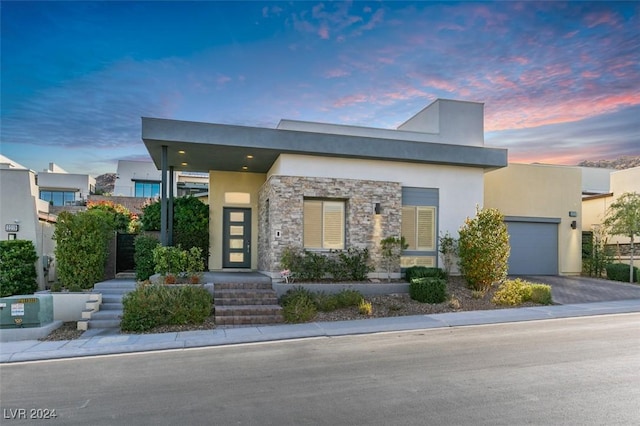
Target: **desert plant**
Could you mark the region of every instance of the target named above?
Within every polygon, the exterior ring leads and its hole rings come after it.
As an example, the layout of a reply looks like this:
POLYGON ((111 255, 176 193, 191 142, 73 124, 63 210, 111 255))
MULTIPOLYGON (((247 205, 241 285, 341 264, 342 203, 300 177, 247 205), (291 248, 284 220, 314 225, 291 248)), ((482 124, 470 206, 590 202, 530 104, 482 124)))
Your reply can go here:
MULTIPOLYGON (((356 281, 364 281, 368 278, 367 274, 373 270, 370 264, 370 255, 368 249, 348 248, 350 249, 339 251, 337 261, 340 271, 346 271, 345 276, 346 279, 356 281)), ((336 277, 334 274, 334 280, 341 280, 342 278, 336 277)))
POLYGON ((367 301, 363 298, 364 299, 361 299, 358 305, 358 310, 360 314, 369 316, 372 315, 373 311, 373 307, 371 302, 367 301))
POLYGON ((282 312, 285 322, 292 323, 305 322, 314 318, 317 312, 317 309, 313 299, 313 294, 309 291, 301 287, 297 287, 287 291, 280 299, 280 303, 282 306, 282 312))
POLYGON ((149 279, 149 277, 155 273, 155 265, 153 257, 153 251, 159 244, 158 239, 152 236, 140 235, 136 237, 134 244, 134 258, 136 274, 136 279, 141 281, 149 279))
POLYGON ((38 258, 33 243, 27 240, 13 240, 9 241, 0 241, 0 297, 5 297, 15 295, 30 294, 37 290, 38 286, 36 279, 37 273, 35 263, 38 258))
POLYGON ((356 306, 358 305, 363 296, 359 291, 350 289, 344 289, 334 295, 337 302, 337 307, 340 308, 356 306))
POLYGON ((400 262, 402 251, 407 249, 408 247, 404 236, 398 237, 393 236, 385 238, 380 242, 383 266, 385 271, 387 272, 388 281, 391 281, 391 273, 398 269, 400 266, 400 262))
POLYGON ((472 219, 467 218, 464 225, 459 230, 458 250, 460 271, 470 288, 476 290, 487 290, 494 282, 501 282, 506 277, 508 268, 508 259, 510 251, 509 238, 503 215, 497 209, 483 209, 477 208, 476 217, 472 219))
POLYGON ((608 240, 604 228, 600 226, 595 226, 592 233, 583 233, 583 251, 582 255, 583 267, 583 272, 589 276, 601 278, 604 275, 606 268, 612 262, 613 258, 610 247, 607 246, 608 240))
POLYGON ((446 281, 442 279, 430 277, 425 277, 421 278, 415 278, 410 282, 409 289, 409 294, 412 299, 424 303, 430 303, 435 304, 444 302, 446 299, 446 281))

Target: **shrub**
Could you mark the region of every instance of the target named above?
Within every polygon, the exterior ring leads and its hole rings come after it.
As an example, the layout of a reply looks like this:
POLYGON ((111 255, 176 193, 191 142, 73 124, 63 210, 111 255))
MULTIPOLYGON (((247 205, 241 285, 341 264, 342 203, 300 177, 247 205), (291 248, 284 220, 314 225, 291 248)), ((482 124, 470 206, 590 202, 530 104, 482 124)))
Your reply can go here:
POLYGON ((134 258, 136 273, 136 279, 141 281, 149 279, 149 277, 155 273, 155 265, 153 257, 153 251, 159 244, 158 239, 154 237, 145 235, 140 235, 136 237, 134 244, 135 249, 134 258))
POLYGON ((440 268, 419 266, 413 266, 405 269, 405 279, 410 282, 416 278, 423 278, 427 277, 432 278, 438 278, 446 280, 448 276, 446 272, 440 268))
POLYGON ((337 307, 340 308, 350 307, 354 306, 358 306, 359 303, 363 296, 358 290, 345 289, 334 295, 337 302, 337 307))
POLYGON ((61 284, 69 290, 74 291, 92 288, 94 284, 104 279, 105 267, 108 256, 108 242, 114 236, 113 219, 112 214, 97 208, 74 214, 64 211, 59 214, 53 238, 57 242, 55 252, 57 263, 57 274, 61 284))
POLYGON ((519 279, 507 280, 502 283, 494 295, 492 301, 499 305, 516 306, 529 301, 542 304, 552 304, 551 290, 550 286, 542 284, 535 284, 519 279))
POLYGON ((361 299, 358 305, 358 310, 360 314, 369 316, 372 315, 373 311, 372 303, 363 299, 361 299))
POLYGON ((211 314, 212 300, 210 293, 202 286, 183 286, 141 285, 134 291, 127 294, 123 300, 123 314, 121 322, 121 330, 131 332, 143 332, 162 325, 201 324, 211 314))
POLYGON ((478 209, 474 219, 467 219, 459 231, 458 250, 460 271, 470 288, 474 290, 486 290, 495 282, 501 282, 506 278, 508 267, 508 259, 510 250, 508 234, 503 215, 496 209, 478 209))
POLYGON ((314 294, 313 299, 315 303, 318 310, 324 312, 330 312, 336 310, 338 307, 338 302, 337 298, 333 295, 328 294, 322 292, 314 294))
MULTIPOLYGON (((202 251, 202 259, 206 263, 209 251, 209 206, 205 204, 197 198, 191 196, 174 198, 174 203, 173 244, 177 246, 179 245, 187 250, 193 247, 199 247, 202 251)), ((161 220, 161 209, 160 200, 159 200, 144 207, 141 219, 143 231, 159 231, 161 220)))
POLYGON ((38 287, 37 280, 37 273, 35 263, 38 258, 33 243, 27 240, 13 240, 9 241, 0 241, 0 297, 5 297, 15 295, 30 294, 36 291, 38 287))
POLYGON ((131 224, 134 219, 134 215, 126 207, 109 200, 95 202, 90 200, 87 204, 87 211, 96 210, 104 212, 110 218, 112 230, 124 232, 130 228, 131 224))
POLYGON ((187 252, 179 247, 163 246, 158 245, 153 250, 153 259, 155 266, 155 272, 164 275, 170 274, 175 275, 186 271, 187 257, 187 252))
POLYGON ((280 302, 283 308, 282 312, 285 322, 292 323, 305 322, 314 318, 317 312, 317 309, 313 299, 313 294, 309 291, 301 287, 296 287, 296 288, 289 290, 281 297, 280 302))
POLYGON ((346 280, 363 281, 367 279, 367 274, 373 270, 370 264, 370 255, 368 249, 349 248, 345 251, 343 250, 338 252, 338 258, 337 262, 339 271, 344 271, 343 275, 339 276, 333 275, 334 280, 346 280))
MULTIPOLYGON (((625 282, 629 282, 630 268, 629 264, 618 263, 613 264, 606 265, 606 274, 608 279, 618 281, 625 282)), ((633 282, 638 282, 638 268, 633 266, 633 282)))
POLYGON ((424 277, 412 279, 410 283, 409 292, 411 299, 424 303, 443 303, 446 299, 446 281, 442 279, 433 277, 424 277))
POLYGON ((438 250, 440 254, 442 254, 446 274, 449 275, 450 274, 454 264, 454 260, 457 255, 458 251, 458 241, 447 232, 439 237, 439 245, 438 250))

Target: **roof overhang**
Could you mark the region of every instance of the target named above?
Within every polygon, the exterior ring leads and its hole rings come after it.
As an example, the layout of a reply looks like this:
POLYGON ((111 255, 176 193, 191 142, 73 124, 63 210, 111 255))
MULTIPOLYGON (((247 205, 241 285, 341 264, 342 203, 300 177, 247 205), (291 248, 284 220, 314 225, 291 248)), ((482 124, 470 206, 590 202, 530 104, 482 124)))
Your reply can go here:
POLYGON ((266 173, 281 153, 347 158, 459 166, 493 169, 507 166, 507 149, 410 141, 395 139, 342 135, 205 123, 142 117, 142 138, 149 153, 157 168, 161 169, 162 155, 162 146, 168 146, 168 166, 184 171, 242 171, 266 173))

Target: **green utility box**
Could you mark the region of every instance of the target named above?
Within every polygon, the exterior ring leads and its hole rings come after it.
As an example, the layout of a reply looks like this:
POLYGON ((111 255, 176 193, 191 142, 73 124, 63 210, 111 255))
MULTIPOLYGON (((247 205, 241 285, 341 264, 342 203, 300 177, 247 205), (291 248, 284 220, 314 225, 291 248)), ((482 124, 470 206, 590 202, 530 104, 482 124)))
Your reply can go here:
POLYGON ((49 294, 37 294, 33 295, 19 295, 2 298, 0 298, 0 328, 4 329, 40 327, 53 322, 53 297, 49 294))

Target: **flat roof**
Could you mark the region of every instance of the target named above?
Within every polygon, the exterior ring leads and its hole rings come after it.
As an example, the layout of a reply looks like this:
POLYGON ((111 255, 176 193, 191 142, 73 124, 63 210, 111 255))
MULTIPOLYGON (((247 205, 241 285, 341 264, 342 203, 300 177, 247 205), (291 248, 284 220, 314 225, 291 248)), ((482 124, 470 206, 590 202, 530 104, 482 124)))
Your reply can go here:
POLYGON ((302 131, 195 122, 166 119, 142 117, 142 139, 157 168, 161 170, 162 146, 168 146, 168 165, 179 171, 241 171, 266 173, 281 153, 360 159, 447 165, 493 169, 507 166, 507 149, 411 141, 407 140, 331 134, 302 131))

